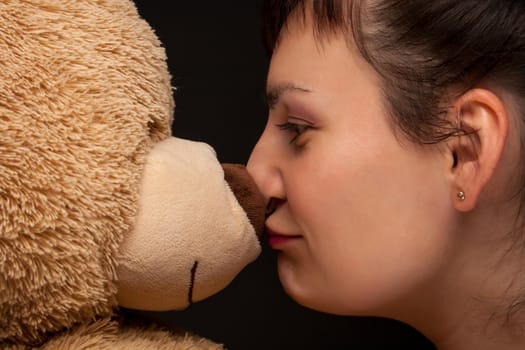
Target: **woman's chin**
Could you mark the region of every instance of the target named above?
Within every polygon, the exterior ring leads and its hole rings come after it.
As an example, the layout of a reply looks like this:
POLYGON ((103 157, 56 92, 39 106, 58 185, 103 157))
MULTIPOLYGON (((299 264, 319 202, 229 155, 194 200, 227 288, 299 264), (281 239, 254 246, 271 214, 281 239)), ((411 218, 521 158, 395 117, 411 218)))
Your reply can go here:
POLYGON ((282 286, 285 293, 297 303, 308 308, 323 312, 327 312, 324 305, 319 305, 319 292, 321 292, 321 287, 312 279, 313 275, 310 273, 301 273, 300 268, 305 266, 298 264, 294 264, 293 261, 286 256, 281 255, 278 259, 278 275, 282 286))

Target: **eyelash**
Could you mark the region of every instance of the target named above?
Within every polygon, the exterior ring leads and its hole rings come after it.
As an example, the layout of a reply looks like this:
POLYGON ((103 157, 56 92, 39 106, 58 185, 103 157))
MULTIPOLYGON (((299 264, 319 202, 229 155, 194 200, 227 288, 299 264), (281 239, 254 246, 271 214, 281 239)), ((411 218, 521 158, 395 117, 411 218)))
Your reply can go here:
POLYGON ((290 144, 295 143, 296 140, 309 129, 311 128, 309 125, 292 123, 290 122, 286 122, 281 124, 276 124, 276 125, 280 130, 294 133, 296 135, 290 140, 290 144))

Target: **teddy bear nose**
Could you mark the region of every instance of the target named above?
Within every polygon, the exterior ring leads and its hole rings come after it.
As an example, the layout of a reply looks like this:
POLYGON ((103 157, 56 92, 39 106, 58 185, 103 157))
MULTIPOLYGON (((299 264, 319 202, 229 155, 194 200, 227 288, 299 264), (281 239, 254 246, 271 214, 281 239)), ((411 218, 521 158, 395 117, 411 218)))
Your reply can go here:
POLYGON ((264 229, 265 214, 266 206, 264 198, 245 166, 241 164, 231 163, 222 163, 221 166, 223 167, 225 179, 229 185, 238 201, 246 213, 251 223, 255 230, 257 237, 261 239, 264 229))

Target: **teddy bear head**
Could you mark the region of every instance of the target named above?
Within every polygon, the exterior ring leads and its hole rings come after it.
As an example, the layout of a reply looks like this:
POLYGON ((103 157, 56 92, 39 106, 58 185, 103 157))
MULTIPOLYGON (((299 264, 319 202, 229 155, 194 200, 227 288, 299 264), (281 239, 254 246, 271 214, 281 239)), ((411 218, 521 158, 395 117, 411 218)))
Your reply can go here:
POLYGON ((222 289, 241 269, 258 255, 259 247, 252 223, 224 180, 223 170, 210 146, 171 137, 174 103, 164 49, 148 23, 141 19, 134 4, 127 0, 89 0, 83 1, 29 0, 0 2, 0 331, 0 342, 40 343, 48 334, 91 320, 112 315, 119 305, 155 310, 185 307, 222 289))

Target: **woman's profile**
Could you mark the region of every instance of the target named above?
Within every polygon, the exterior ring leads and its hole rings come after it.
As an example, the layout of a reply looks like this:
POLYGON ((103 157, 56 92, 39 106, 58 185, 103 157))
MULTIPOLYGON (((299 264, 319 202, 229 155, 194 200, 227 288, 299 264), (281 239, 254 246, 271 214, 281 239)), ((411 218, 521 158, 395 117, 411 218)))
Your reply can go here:
POLYGON ((376 316, 397 319, 418 329, 440 349, 523 349, 525 345, 525 274, 525 234, 523 230, 525 118, 525 1, 390 0, 379 1, 312 1, 272 0, 265 3, 266 34, 272 55, 267 80, 268 122, 248 161, 248 168, 268 202, 267 235, 269 244, 278 251, 278 273, 284 289, 295 301, 310 308, 334 314, 376 316))

